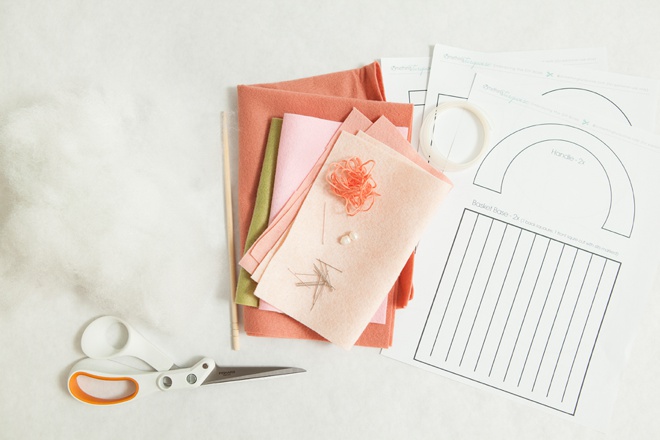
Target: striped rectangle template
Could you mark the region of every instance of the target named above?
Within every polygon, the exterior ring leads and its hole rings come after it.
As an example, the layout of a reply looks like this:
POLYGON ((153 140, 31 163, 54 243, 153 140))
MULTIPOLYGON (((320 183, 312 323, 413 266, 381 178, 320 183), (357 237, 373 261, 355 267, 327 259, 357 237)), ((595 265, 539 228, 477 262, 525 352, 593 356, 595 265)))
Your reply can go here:
POLYGON ((415 355, 415 360, 571 415, 575 413, 590 361, 620 268, 622 263, 471 210, 465 209, 435 294, 415 355))

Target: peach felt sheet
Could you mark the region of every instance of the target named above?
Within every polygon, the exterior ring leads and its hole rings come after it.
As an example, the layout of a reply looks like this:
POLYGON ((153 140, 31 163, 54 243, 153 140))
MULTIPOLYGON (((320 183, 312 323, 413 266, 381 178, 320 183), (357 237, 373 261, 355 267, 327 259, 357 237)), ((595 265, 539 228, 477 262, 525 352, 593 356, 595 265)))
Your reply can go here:
POLYGON ((255 291, 256 296, 267 301, 285 313, 334 343, 348 349, 355 344, 406 263, 428 221, 443 198, 452 187, 442 175, 432 174, 392 148, 380 142, 342 132, 328 156, 284 239, 265 269, 255 291), (376 182, 379 195, 370 210, 351 216, 347 215, 343 201, 329 191, 325 177, 331 164, 352 157, 359 157, 364 162, 371 160, 375 162, 371 174, 376 182), (349 231, 356 231, 360 238, 347 245, 340 244, 338 238, 349 231), (308 284, 315 277, 323 280, 322 287, 311 288, 308 284))

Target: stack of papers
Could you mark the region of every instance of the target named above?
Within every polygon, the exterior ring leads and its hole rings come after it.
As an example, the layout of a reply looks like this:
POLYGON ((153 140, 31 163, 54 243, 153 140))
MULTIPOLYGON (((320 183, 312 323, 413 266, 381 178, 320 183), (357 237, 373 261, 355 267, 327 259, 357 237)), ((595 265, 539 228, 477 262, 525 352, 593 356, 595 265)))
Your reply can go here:
MULTIPOLYGON (((387 97, 416 105, 412 143, 418 148, 421 119, 443 103, 461 101, 485 114, 490 127, 490 139, 480 160, 471 168, 446 174, 455 184, 417 246, 415 275, 416 301, 400 314, 392 347, 383 355, 525 402, 597 428, 604 428, 612 411, 618 380, 630 348, 636 323, 653 283, 660 258, 658 250, 660 211, 656 195, 659 187, 660 139, 653 133, 659 82, 605 72, 603 50, 502 54, 486 54, 437 45, 431 59, 382 59, 387 97)), ((467 112, 450 124, 434 123, 430 147, 451 159, 475 148, 475 125, 467 112)))

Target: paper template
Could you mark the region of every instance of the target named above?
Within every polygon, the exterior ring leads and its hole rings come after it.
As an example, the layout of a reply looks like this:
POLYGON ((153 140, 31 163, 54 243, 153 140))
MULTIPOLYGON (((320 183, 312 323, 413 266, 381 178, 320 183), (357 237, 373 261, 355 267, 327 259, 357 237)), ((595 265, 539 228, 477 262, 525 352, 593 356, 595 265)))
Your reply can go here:
POLYGON ((475 75, 468 102, 481 108, 492 118, 493 137, 487 153, 479 164, 449 176, 456 185, 418 245, 415 276, 416 300, 399 316, 392 348, 383 355, 477 386, 492 390, 597 428, 604 428, 611 414, 618 382, 645 297, 650 290, 657 269, 660 214, 656 193, 660 180, 656 167, 660 160, 660 142, 656 136, 626 125, 600 124, 585 115, 562 114, 546 100, 536 100, 516 91, 515 86, 475 75))
POLYGON ((605 47, 600 47, 596 48, 575 48, 551 50, 518 51, 502 52, 495 54, 502 58, 509 57, 547 63, 553 63, 562 65, 601 70, 607 70, 608 66, 607 51, 605 47))
POLYGON ((418 150, 418 143, 419 129, 422 123, 423 118, 429 72, 431 65, 431 57, 412 57, 410 58, 385 58, 381 59, 381 64, 386 100, 393 102, 406 103, 413 104, 414 108, 411 141, 411 145, 418 150))
POLYGON ((606 115, 614 122, 652 130, 654 126, 658 94, 660 84, 657 80, 628 76, 601 71, 554 64, 527 61, 513 57, 500 57, 496 55, 462 50, 441 45, 435 45, 434 52, 425 105, 425 115, 441 103, 456 99, 464 100, 469 98, 476 73, 481 73, 495 80, 508 82, 529 93, 561 101, 580 111, 585 117, 593 114, 592 109, 596 109, 598 115, 606 115))
POLYGON ((425 224, 451 186, 444 181, 424 170, 388 146, 342 132, 298 213, 287 236, 262 275, 255 294, 327 339, 347 349, 353 345, 391 288, 418 241, 425 224), (329 191, 325 177, 331 164, 352 157, 359 157, 364 161, 373 160, 372 178, 377 182, 378 197, 369 211, 348 216, 343 201, 329 191), (360 238, 347 245, 340 244, 340 238, 353 230, 360 238), (314 281, 314 274, 322 280, 328 280, 319 290, 302 284, 314 281), (420 223, 409 221, 410 217, 420 219, 420 223))
MULTIPOLYGON (((382 58, 381 62, 383 81, 386 99, 392 102, 414 104, 413 128, 411 144, 418 150, 418 135, 422 122, 431 62, 431 57, 406 57, 404 58, 382 58)), ((545 50, 520 52, 496 53, 500 57, 515 57, 529 61, 552 63, 557 63, 562 65, 598 69, 607 69, 607 56, 605 48, 588 48, 582 49, 545 50)))

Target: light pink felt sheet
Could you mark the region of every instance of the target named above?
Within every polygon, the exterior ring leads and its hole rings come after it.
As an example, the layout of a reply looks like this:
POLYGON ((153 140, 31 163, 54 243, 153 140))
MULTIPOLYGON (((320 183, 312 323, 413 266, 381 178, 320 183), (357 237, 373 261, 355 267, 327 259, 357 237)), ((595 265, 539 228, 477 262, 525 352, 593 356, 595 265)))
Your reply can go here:
POLYGON ((284 113, 277 158, 269 223, 272 221, 303 181, 314 166, 332 138, 342 124, 338 122, 308 116, 284 113))

